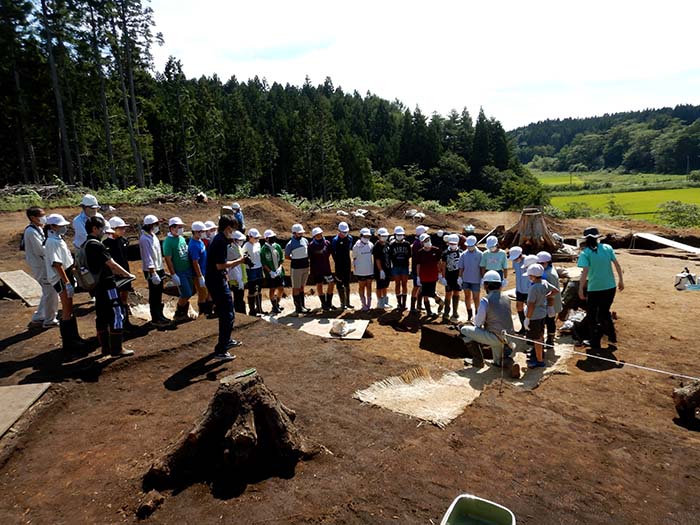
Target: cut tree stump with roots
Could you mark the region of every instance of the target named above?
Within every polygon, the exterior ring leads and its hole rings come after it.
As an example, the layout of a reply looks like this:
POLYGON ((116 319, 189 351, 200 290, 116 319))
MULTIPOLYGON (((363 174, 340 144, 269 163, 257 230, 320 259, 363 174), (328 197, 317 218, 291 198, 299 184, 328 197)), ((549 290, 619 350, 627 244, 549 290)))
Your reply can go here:
POLYGON ((297 414, 278 400, 274 393, 268 389, 260 375, 253 369, 223 378, 208 407, 192 430, 166 449, 161 457, 154 462, 143 479, 144 491, 182 488, 196 482, 210 482, 215 492, 240 493, 248 483, 274 476, 287 478, 293 476, 297 461, 309 459, 320 451, 320 446, 310 442, 300 433, 294 423, 297 414))
POLYGON ((674 404, 680 419, 687 422, 695 419, 696 410, 700 407, 700 381, 694 381, 687 385, 674 389, 672 396, 674 404))
POLYGON ((546 250, 553 254, 558 250, 558 243, 550 231, 545 221, 545 218, 541 210, 537 208, 526 208, 521 211, 521 216, 518 222, 506 231, 500 239, 500 243, 501 247, 510 247, 518 245, 523 248, 523 254, 535 254, 542 250, 546 250))

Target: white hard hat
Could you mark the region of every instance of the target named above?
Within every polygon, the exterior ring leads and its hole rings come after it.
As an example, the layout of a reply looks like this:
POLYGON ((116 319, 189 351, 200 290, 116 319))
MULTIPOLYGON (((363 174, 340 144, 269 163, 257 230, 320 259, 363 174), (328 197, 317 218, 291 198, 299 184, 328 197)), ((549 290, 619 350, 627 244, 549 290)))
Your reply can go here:
POLYGON ((477 242, 477 238, 475 236, 471 235, 467 237, 466 241, 466 245, 469 247, 476 246, 477 242))
POLYGON ((437 232, 437 236, 440 238, 442 238, 444 235, 445 234, 443 230, 438 230, 437 232))
POLYGON ((509 260, 514 260, 519 258, 522 254, 522 248, 519 246, 514 246, 510 248, 509 255, 509 260))
POLYGON ((115 233, 114 229, 113 229, 108 221, 106 221, 105 224, 104 233, 108 234, 112 234, 115 233))
POLYGON ((523 262, 520 264, 523 269, 527 268, 532 265, 538 263, 538 259, 536 255, 527 255, 526 257, 525 255, 523 262))
POLYGON ((419 236, 425 233, 429 230, 429 228, 423 225, 420 225, 415 228, 416 235, 420 235, 419 236))
POLYGON ((475 226, 471 224, 470 224, 463 227, 463 230, 469 233, 474 232, 475 230, 475 226))
POLYGON ((218 227, 217 226, 213 221, 207 221, 203 224, 205 225, 205 230, 210 230, 218 227))
POLYGON ((541 251, 537 253, 538 263, 549 262, 551 262, 552 258, 551 254, 549 252, 545 251, 541 251))
POLYGON ((270 229, 266 229, 263 235, 265 239, 267 239, 271 237, 275 237, 276 235, 274 231, 270 229))
POLYGON ((191 230, 192 232, 203 231, 207 229, 205 223, 201 221, 194 221, 191 226, 191 230))
POLYGON ((240 204, 237 202, 233 202, 231 206, 232 210, 240 210, 241 208, 240 204))
POLYGON ((180 217, 173 217, 169 219, 169 228, 170 226, 183 225, 184 227, 184 223, 180 217))
POLYGON ((318 235, 323 233, 323 232, 322 228, 318 227, 314 227, 312 230, 311 235, 314 237, 318 235))
POLYGON ((501 283, 502 281, 500 274, 496 271, 494 270, 490 270, 485 273, 483 278, 483 282, 494 282, 501 283))
POLYGON ((405 231, 403 227, 401 226, 396 226, 394 229, 394 234, 397 235, 404 235, 405 233, 405 231))
POLYGON ((381 237, 382 236, 388 236, 389 234, 388 230, 387 229, 382 227, 377 231, 377 235, 381 237))
POLYGON ((246 239, 245 235, 241 232, 237 230, 235 230, 233 234, 233 239, 236 240, 244 240, 246 239))
POLYGON ((125 221, 119 217, 111 217, 108 222, 109 226, 113 229, 116 228, 129 226, 129 224, 125 223, 125 221))
POLYGON ((497 237, 493 236, 489 236, 486 240, 486 245, 489 249, 497 246, 498 245, 498 241, 497 237))
POLYGON ((247 235, 250 237, 256 238, 260 238, 261 236, 258 230, 254 228, 252 228, 248 230, 247 235))
POLYGON ((447 236, 447 241, 450 244, 459 244, 459 236, 456 234, 452 234, 447 236))
POLYGON ((343 233, 345 233, 349 232, 349 227, 347 223, 345 222, 340 222, 338 225, 338 230, 343 233))
POLYGON ((84 195, 81 202, 81 206, 83 206, 93 208, 99 208, 98 200, 97 199, 94 195, 90 194, 85 194, 87 195, 84 195))
POLYGON ((531 276, 540 277, 543 275, 544 271, 543 267, 539 264, 535 263, 535 264, 530 265, 527 269, 526 273, 523 275, 527 276, 531 276))
POLYGON ((61 214, 51 214, 47 216, 46 223, 47 225, 66 226, 70 224, 61 214))
POLYGON ((144 225, 150 225, 158 223, 159 221, 158 217, 154 215, 150 214, 150 215, 145 216, 143 222, 144 225))
POLYGON ((430 240, 430 236, 426 233, 422 233, 419 237, 419 241, 422 243, 426 241, 430 240))
POLYGON ((297 223, 292 226, 291 231, 293 233, 305 233, 305 231, 302 225, 297 223))
POLYGON ((371 234, 369 228, 362 228, 359 233, 360 233, 361 236, 370 236, 371 234))

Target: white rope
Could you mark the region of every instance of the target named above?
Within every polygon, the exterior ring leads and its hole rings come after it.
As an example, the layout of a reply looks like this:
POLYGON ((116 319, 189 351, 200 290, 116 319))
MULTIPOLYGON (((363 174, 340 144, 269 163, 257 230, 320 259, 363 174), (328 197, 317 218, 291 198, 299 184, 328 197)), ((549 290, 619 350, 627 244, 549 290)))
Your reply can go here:
MULTIPOLYGON (((654 368, 648 367, 627 362, 620 361, 573 350, 572 353, 575 354, 612 363, 622 366, 622 367, 627 366, 643 370, 691 380, 700 381, 700 378, 654 368)), ((518 336, 509 334, 504 331, 503 334, 506 337, 523 341, 541 344, 544 347, 548 347, 554 349, 556 345, 552 345, 518 336)))

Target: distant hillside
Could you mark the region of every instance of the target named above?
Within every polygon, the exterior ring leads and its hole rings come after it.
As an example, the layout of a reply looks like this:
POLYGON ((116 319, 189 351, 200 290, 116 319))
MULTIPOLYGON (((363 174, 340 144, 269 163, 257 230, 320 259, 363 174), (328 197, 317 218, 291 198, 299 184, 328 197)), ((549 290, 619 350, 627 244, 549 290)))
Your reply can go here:
POLYGON ((639 111, 608 114, 596 117, 547 120, 535 123, 509 131, 508 136, 516 146, 515 151, 520 161, 540 169, 566 171, 582 171, 602 169, 630 171, 670 173, 685 173, 689 170, 700 169, 700 106, 680 105, 673 108, 649 109, 639 111))

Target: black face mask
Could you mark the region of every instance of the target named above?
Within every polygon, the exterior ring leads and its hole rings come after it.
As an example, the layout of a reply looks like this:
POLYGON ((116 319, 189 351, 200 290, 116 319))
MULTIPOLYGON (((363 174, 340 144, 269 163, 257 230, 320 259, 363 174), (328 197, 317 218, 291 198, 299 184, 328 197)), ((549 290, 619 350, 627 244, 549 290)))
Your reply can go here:
POLYGON ((597 250, 598 244, 598 239, 591 237, 587 237, 585 240, 585 246, 595 251, 597 250))

